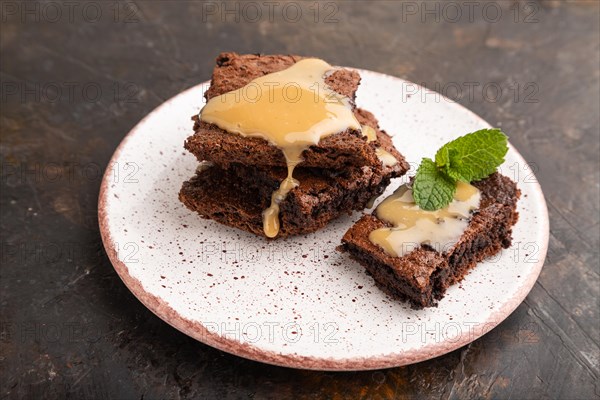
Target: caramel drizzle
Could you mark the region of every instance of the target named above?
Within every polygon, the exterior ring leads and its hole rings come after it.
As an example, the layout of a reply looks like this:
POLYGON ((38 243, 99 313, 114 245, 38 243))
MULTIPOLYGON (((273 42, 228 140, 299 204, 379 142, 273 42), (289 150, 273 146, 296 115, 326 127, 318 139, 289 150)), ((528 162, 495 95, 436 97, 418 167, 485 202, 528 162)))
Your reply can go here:
POLYGON ((440 252, 445 251, 458 242, 468 225, 472 211, 479 207, 481 195, 480 191, 470 184, 459 182, 453 201, 447 207, 434 211, 422 210, 414 201, 411 188, 406 184, 399 187, 396 192, 384 200, 375 211, 377 218, 393 226, 374 230, 369 235, 369 241, 381 247, 389 256, 400 257, 418 248, 423 244, 428 244, 440 252))

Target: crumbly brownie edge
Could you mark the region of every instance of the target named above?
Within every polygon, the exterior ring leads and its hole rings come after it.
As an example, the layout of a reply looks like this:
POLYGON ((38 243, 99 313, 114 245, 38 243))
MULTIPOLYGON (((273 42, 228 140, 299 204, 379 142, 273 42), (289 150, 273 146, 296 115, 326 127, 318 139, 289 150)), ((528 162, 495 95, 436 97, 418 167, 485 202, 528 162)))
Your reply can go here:
MULTIPOLYGON (((369 125, 376 130, 378 141, 367 143, 365 138, 354 131, 347 131, 324 138, 317 146, 311 146, 303 155, 304 161, 302 166, 342 170, 365 164, 369 166, 381 167, 381 163, 377 157, 375 150, 378 145, 390 153, 398 160, 398 164, 391 168, 396 169, 395 176, 400 176, 408 171, 409 165, 403 156, 394 146, 391 137, 384 131, 379 128, 378 122, 374 115, 366 110, 357 108, 354 113, 361 124, 369 125)), ((283 153, 277 148, 258 138, 242 138, 225 132, 209 124, 199 122, 195 115, 195 129, 197 133, 187 138, 184 145, 186 149, 196 156, 199 161, 210 161, 226 169, 234 162, 255 166, 270 167, 286 165, 283 153)))
MULTIPOLYGON (((269 171, 253 171, 239 179, 233 171, 220 170, 215 165, 214 170, 203 171, 184 183, 178 197, 189 209, 198 213, 204 218, 213 219, 226 225, 236 227, 263 236, 262 225, 262 212, 269 202, 272 186, 276 181, 269 171), (246 185, 250 180, 254 183, 246 185)), ((294 189, 282 203, 280 215, 281 228, 279 237, 283 237, 316 231, 342 214, 364 209, 371 198, 380 195, 387 186, 391 178, 391 173, 375 174, 371 171, 366 171, 364 177, 351 189, 345 188, 334 180, 323 178, 312 178, 322 182, 331 182, 331 188, 321 184, 321 189, 314 193, 308 188, 301 190, 294 189)))
MULTIPOLYGON (((436 304, 433 300, 437 295, 431 292, 434 290, 434 286, 427 287, 425 291, 419 291, 407 280, 394 273, 393 269, 388 265, 375 258, 371 253, 365 252, 358 246, 354 243, 348 242, 338 247, 337 249, 347 253, 364 267, 368 275, 372 277, 376 285, 385 293, 391 297, 398 300, 407 302, 415 309, 420 309, 425 307, 436 306, 436 304)), ((435 271, 440 271, 444 268, 439 268, 435 271)))

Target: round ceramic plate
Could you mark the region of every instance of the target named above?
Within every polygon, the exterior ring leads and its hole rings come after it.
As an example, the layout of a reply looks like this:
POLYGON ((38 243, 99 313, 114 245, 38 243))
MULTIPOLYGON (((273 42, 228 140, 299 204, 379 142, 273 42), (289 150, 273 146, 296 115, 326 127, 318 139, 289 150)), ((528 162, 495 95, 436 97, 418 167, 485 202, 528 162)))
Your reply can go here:
MULTIPOLYGON (((382 293, 360 265, 335 249, 346 230, 360 217, 360 213, 342 217, 316 233, 282 240, 271 241, 204 219, 186 209, 178 200, 178 192, 183 182, 193 176, 199 162, 183 149, 183 142, 192 132, 191 116, 198 113, 203 104, 203 93, 208 85, 207 81, 174 97, 149 114, 127 135, 115 153, 104 177, 99 200, 99 221, 105 248, 117 272, 134 295, 159 317, 187 335, 216 348, 247 358, 277 365, 318 370, 367 370, 410 364, 438 356, 468 344, 500 323, 521 303, 536 281, 546 254, 549 228, 545 201, 532 169, 514 148, 510 148, 501 172, 516 180, 523 194, 518 207, 520 218, 513 231, 513 247, 478 265, 459 285, 452 286, 436 308, 414 310, 382 293)), ((415 167, 423 156, 431 157, 442 144, 464 134, 489 126, 485 121, 461 106, 439 95, 404 80, 360 69, 362 80, 357 96, 357 104, 373 112, 384 129, 393 136, 394 144, 415 167)), ((398 179, 392 182, 385 194, 390 195, 402 182, 398 179)))

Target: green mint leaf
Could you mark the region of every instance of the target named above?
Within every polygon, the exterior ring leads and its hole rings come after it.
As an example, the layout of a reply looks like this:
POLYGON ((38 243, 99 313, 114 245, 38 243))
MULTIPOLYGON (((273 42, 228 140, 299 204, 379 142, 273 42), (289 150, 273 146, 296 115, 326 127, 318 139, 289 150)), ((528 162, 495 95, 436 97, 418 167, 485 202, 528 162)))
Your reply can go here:
POLYGON ((499 129, 483 129, 458 138, 446 144, 439 149, 435 157, 435 163, 445 174, 454 179, 463 181, 470 182, 482 179, 493 173, 504 161, 504 157, 508 149, 507 144, 507 136, 499 129))
POLYGON ((444 167, 450 164, 450 148, 449 148, 445 145, 444 144, 437 152, 435 156, 435 162, 438 167, 444 167))
POLYGON ((468 183, 485 178, 494 172, 504 161, 504 157, 508 149, 507 142, 507 137, 500 129, 483 129, 458 138, 442 146, 435 155, 435 162, 427 157, 422 160, 413 182, 413 196, 417 205, 423 210, 432 211, 446 207, 453 199, 456 189, 456 181, 463 181, 468 183))
POLYGON ((436 160, 436 164, 440 169, 444 173, 450 177, 455 180, 463 180, 463 176, 459 173, 460 169, 455 166, 462 166, 462 161, 459 159, 457 150, 444 146, 438 150, 435 158, 436 160), (451 164, 454 168, 450 168, 451 164))
POLYGON ((434 161, 428 158, 424 158, 421 162, 412 185, 413 196, 416 203, 422 210, 432 211, 446 207, 453 199, 456 189, 456 181, 439 170, 434 161))

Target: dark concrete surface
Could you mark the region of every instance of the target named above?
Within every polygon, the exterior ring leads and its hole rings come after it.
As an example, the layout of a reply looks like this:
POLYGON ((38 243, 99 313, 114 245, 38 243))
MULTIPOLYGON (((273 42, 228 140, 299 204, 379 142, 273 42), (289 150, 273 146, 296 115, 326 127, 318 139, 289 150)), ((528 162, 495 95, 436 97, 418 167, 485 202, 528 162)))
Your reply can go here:
POLYGON ((598 1, 460 2, 363 2, 280 2, 232 3, 187 1, 89 2, 28 2, 2 1, 0 41, 2 191, 1 195, 0 346, 0 399, 39 399, 316 398, 441 398, 586 399, 599 397, 599 177, 600 17, 598 1), (97 199, 101 175, 120 140, 147 113, 173 95, 208 78, 218 51, 313 54, 336 64, 364 68, 399 76, 443 92, 509 133, 512 142, 534 167, 547 199, 551 222, 550 250, 541 277, 525 301, 501 326, 468 346, 434 360, 400 368, 369 372, 329 373, 294 370, 265 365, 220 352, 188 338, 154 316, 125 288, 106 257, 97 227, 97 199), (298 19, 296 5, 303 10, 298 19))

